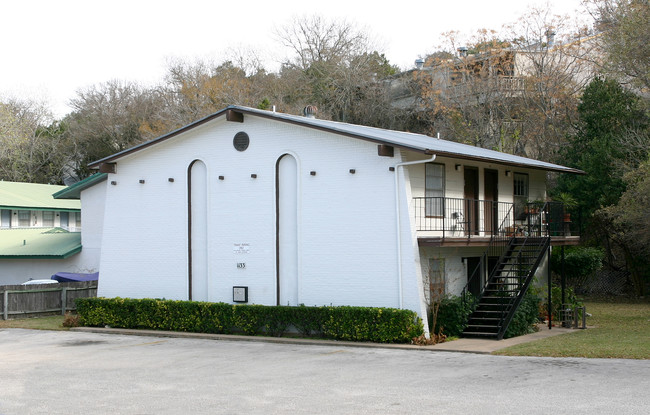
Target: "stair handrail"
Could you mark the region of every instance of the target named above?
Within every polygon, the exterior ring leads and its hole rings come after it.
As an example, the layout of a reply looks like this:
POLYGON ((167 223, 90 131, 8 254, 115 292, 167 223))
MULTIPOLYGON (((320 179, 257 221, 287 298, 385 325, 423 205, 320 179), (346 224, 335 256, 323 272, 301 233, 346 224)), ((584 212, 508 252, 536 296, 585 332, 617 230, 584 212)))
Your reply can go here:
MULTIPOLYGON (((502 313, 502 317, 498 326, 497 337, 498 341, 502 339, 514 315, 530 285, 533 279, 532 274, 537 268, 543 256, 544 251, 548 250, 550 243, 550 235, 540 236, 540 241, 538 245, 537 256, 535 261, 528 270, 524 284, 519 290, 518 295, 510 297, 510 300, 506 309, 508 312, 504 318, 502 313)), ((526 236, 526 241, 529 239, 526 236)))
MULTIPOLYGON (((506 307, 502 310, 501 315, 500 323, 498 324, 497 339, 502 339, 516 311, 532 280, 532 272, 537 269, 543 255, 543 251, 550 245, 550 231, 549 227, 550 211, 551 206, 549 202, 545 202, 538 211, 533 215, 538 215, 536 219, 539 235, 534 235, 534 230, 531 226, 531 214, 528 215, 528 228, 523 241, 522 247, 527 245, 529 237, 540 238, 537 257, 534 263, 529 267, 524 284, 515 296, 503 297, 510 299, 506 307)), ((491 273, 487 279, 486 284, 495 276, 491 273)), ((529 203, 528 206, 534 205, 540 206, 534 203, 529 203)), ((519 255, 522 255, 520 250, 519 255)))
MULTIPOLYGON (((481 270, 487 263, 489 253, 496 249, 497 243, 500 246, 504 245, 504 241, 506 246, 513 237, 514 236, 508 236, 505 230, 512 222, 511 217, 514 205, 515 204, 511 204, 504 218, 497 229, 497 233, 493 233, 486 249, 482 255, 479 263, 470 276, 466 284, 461 293, 461 297, 464 304, 466 301, 469 285, 481 274, 481 270)), ((485 283, 480 288, 479 296, 482 294, 489 279, 488 277, 485 283)), ((489 270, 488 275, 489 277, 493 270, 489 270)))

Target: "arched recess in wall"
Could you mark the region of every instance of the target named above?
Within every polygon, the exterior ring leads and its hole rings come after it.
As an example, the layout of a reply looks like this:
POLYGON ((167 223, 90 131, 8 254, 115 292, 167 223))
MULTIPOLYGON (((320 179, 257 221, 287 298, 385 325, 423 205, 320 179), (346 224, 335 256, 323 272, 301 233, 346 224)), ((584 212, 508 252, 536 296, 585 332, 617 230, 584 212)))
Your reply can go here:
POLYGON ((188 299, 196 301, 208 301, 208 265, 207 238, 208 200, 207 196, 208 192, 207 168, 204 162, 195 159, 188 167, 188 299))
POLYGON ((289 154, 283 154, 276 163, 276 269, 277 305, 298 305, 299 298, 298 277, 298 167, 296 158, 289 154))

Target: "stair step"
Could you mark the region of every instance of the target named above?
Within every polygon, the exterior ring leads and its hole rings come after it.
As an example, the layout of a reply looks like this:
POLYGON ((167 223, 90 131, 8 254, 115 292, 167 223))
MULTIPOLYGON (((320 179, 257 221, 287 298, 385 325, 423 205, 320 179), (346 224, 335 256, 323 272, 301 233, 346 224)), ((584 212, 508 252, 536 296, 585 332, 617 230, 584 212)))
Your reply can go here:
POLYGON ((550 241, 549 237, 534 237, 519 237, 511 238, 498 263, 491 273, 482 295, 478 300, 477 309, 468 317, 468 325, 461 336, 465 337, 488 338, 497 339, 502 337, 504 328, 504 320, 513 310, 513 303, 517 302, 523 287, 530 283, 535 266, 538 264, 550 241))
POLYGON ((471 319, 467 327, 474 327, 472 328, 481 327, 486 327, 495 328, 499 327, 500 319, 494 319, 494 321, 475 321, 471 319))
POLYGON ((462 335, 464 337, 485 338, 495 338, 497 337, 497 333, 493 333, 475 332, 471 332, 467 331, 469 332, 463 332, 462 335))
POLYGON ((485 326, 469 325, 467 328, 469 333, 470 332, 474 332, 491 333, 496 334, 498 331, 499 327, 497 326, 485 326))
POLYGON ((492 314, 501 313, 501 311, 495 310, 478 310, 478 309, 473 312, 475 313, 488 313, 492 314))
MULTIPOLYGON (((500 293, 507 294, 506 298, 510 297, 514 297, 521 290, 486 290, 483 292, 488 293, 493 293, 495 294, 500 293)), ((504 297, 493 296, 491 297, 488 295, 489 298, 493 298, 497 297, 500 298, 504 298, 504 297)))

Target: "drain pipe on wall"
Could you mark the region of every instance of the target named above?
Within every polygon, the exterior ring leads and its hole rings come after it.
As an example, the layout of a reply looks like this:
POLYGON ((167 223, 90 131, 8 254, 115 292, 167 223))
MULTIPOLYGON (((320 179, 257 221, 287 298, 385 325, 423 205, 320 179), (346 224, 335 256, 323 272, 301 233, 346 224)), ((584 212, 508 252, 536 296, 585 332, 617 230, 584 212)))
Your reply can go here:
POLYGON ((432 162, 437 158, 435 154, 429 159, 398 163, 394 165, 395 171, 396 213, 397 217, 396 221, 397 235, 398 274, 399 300, 399 309, 403 309, 403 291, 402 274, 401 233, 400 201, 399 182, 399 168, 406 166, 429 163, 432 162))

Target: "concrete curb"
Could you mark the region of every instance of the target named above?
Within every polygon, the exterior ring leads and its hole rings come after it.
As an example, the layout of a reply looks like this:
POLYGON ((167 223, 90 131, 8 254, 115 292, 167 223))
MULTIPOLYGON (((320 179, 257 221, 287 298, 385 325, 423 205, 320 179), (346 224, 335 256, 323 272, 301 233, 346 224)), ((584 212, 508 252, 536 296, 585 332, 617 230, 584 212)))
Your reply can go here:
POLYGON ((281 337, 255 336, 180 332, 109 328, 85 327, 75 327, 71 331, 139 336, 178 338, 252 342, 260 342, 280 344, 328 346, 336 346, 366 348, 401 349, 406 350, 452 352, 483 354, 488 354, 513 345, 525 343, 576 331, 565 328, 555 328, 551 330, 544 328, 535 333, 503 340, 467 339, 465 338, 429 346, 423 346, 408 344, 390 344, 313 339, 281 337))

